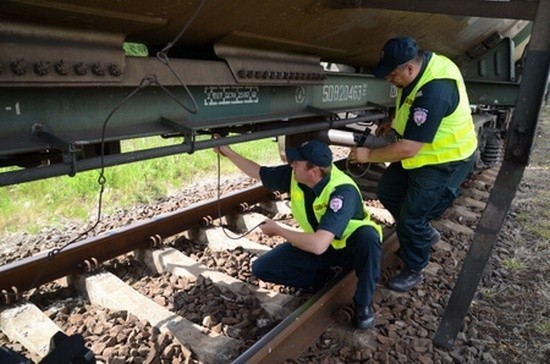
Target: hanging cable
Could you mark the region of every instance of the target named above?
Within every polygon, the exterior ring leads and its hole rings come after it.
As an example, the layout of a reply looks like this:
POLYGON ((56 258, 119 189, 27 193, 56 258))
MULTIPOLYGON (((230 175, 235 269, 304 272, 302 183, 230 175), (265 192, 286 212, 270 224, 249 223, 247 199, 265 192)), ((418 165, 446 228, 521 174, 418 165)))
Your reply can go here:
MULTIPOLYGON (((198 112, 198 106, 189 89, 182 79, 174 69, 170 63, 167 53, 172 47, 181 37, 195 19, 207 0, 202 0, 199 4, 190 18, 171 43, 157 53, 157 59, 162 63, 166 65, 175 76, 183 87, 193 103, 194 108, 190 109, 177 99, 178 98, 159 82, 155 74, 149 74, 145 76, 137 87, 113 108, 102 124, 100 159, 100 173, 97 182, 100 187, 98 200, 97 217, 95 223, 89 228, 62 246, 51 250, 47 255, 47 262, 51 261, 63 250, 86 236, 98 226, 101 220, 102 207, 103 203, 103 195, 106 183, 105 170, 105 147, 106 131, 107 125, 115 113, 135 95, 144 88, 153 85, 160 87, 166 94, 174 100, 185 110, 194 114, 198 112)), ((35 286, 43 276, 48 263, 45 263, 30 286, 31 288, 35 286)))
POLYGON ((156 56, 159 61, 167 66, 173 75, 177 78, 179 82, 183 87, 190 99, 193 105, 193 109, 188 108, 178 101, 179 104, 186 110, 191 113, 196 114, 199 110, 198 105, 192 94, 189 89, 180 76, 176 71, 171 64, 168 56, 168 52, 181 37, 185 32, 194 20, 204 5, 207 0, 202 0, 197 7, 185 26, 180 30, 179 34, 175 37, 173 41, 169 43, 161 50, 157 52, 156 56))
POLYGON ((366 175, 370 168, 370 163, 364 164, 351 164, 347 158, 345 164, 346 168, 346 172, 351 176, 355 178, 360 178, 366 175))
POLYGON ((217 204, 218 216, 222 230, 227 238, 234 240, 238 240, 244 237, 263 224, 265 222, 262 222, 245 232, 239 235, 232 236, 228 234, 227 230, 222 223, 221 202, 221 190, 220 192, 221 186, 221 157, 218 153, 217 158, 217 204))
MULTIPOLYGON (((218 217, 220 222, 220 226, 225 235, 230 239, 235 240, 241 239, 265 223, 263 222, 259 223, 250 229, 239 235, 232 236, 228 234, 227 230, 221 222, 222 221, 221 204, 221 157, 218 153, 217 158, 217 199, 218 205, 217 203, 218 217)), ((284 219, 275 219, 272 221, 286 221, 291 219, 289 217, 284 219)))
MULTIPOLYGON (((352 163, 351 165, 348 158, 347 160, 346 158, 346 164, 345 162, 346 170, 352 177, 356 178, 360 178, 364 176, 368 171, 370 168, 370 163, 366 163, 366 167, 365 168, 363 164, 353 164, 355 167, 354 169, 358 172, 352 171, 352 163)), ((357 146, 363 146, 365 143, 370 132, 370 128, 366 128, 359 139, 356 143, 357 146)))

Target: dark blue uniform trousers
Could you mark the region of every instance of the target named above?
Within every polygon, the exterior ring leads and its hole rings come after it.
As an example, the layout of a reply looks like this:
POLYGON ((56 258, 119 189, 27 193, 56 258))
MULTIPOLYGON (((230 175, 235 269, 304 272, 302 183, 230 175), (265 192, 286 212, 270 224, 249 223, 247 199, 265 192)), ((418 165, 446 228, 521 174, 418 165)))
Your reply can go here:
POLYGON ((336 250, 331 246, 322 255, 316 255, 297 248, 286 242, 277 246, 257 259, 252 266, 252 272, 256 277, 265 281, 299 288, 319 290, 331 277, 331 267, 340 266, 345 272, 354 269, 358 279, 354 300, 357 305, 366 305, 370 304, 377 282, 380 276, 381 254, 381 247, 380 238, 376 230, 370 226, 361 226, 348 239, 345 248, 336 250))
POLYGON ((400 162, 393 163, 388 167, 378 185, 377 192, 380 201, 393 216, 396 221, 396 229, 401 249, 401 257, 405 265, 410 269, 420 272, 428 263, 431 249, 432 229, 430 221, 441 216, 459 194, 461 184, 471 172, 475 161, 474 154, 467 160, 423 167, 407 170, 403 168, 400 162))

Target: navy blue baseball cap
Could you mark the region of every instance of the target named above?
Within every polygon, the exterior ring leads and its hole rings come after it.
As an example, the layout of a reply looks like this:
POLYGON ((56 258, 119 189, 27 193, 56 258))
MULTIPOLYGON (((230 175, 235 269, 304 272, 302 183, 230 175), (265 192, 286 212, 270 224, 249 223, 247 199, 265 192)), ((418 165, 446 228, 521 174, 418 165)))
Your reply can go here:
POLYGON ((399 66, 415 58, 419 52, 419 49, 414 39, 410 37, 405 36, 403 37, 396 37, 387 41, 383 48, 380 61, 373 71, 373 74, 378 78, 384 78, 399 66))
POLYGON ((328 167, 332 162, 332 152, 326 143, 322 141, 318 140, 310 140, 303 143, 297 148, 286 148, 285 152, 287 159, 289 163, 293 161, 308 161, 313 164, 320 167, 328 167))

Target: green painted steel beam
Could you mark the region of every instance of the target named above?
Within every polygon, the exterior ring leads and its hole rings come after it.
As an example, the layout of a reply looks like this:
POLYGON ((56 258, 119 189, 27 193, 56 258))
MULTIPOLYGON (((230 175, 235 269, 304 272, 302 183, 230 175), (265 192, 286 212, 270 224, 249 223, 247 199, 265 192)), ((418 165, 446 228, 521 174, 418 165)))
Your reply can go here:
POLYGON ((492 82, 484 81, 466 80, 466 85, 470 104, 481 105, 504 106, 512 106, 516 105, 519 91, 519 83, 503 82, 492 82))
MULTIPOLYGON (((383 118, 386 114, 385 108, 393 107, 397 89, 385 81, 367 75, 327 73, 326 81, 319 84, 279 86, 197 85, 189 86, 191 96, 181 87, 146 87, 136 92, 136 87, 126 86, 54 87, 0 87, 0 99, 4 106, 0 111, 0 165, 28 165, 32 168, 0 173, 0 186, 62 175, 73 175, 77 172, 160 157, 212 147, 208 141, 195 142, 194 136, 202 130, 207 131, 220 128, 246 134, 223 142, 240 142, 276 136, 324 130, 333 127, 342 127, 354 121, 354 113, 347 119, 334 121, 334 116, 347 112, 367 111, 365 117, 370 120, 383 118), (100 142, 103 123, 112 112, 106 131, 106 141, 115 144, 121 140, 153 135, 184 135, 184 143, 155 149, 120 154, 115 145, 107 147, 115 152, 103 160, 97 156, 79 153, 88 145, 100 142), (33 168, 33 163, 54 158, 54 163, 45 167, 33 168), (193 113, 186 109, 192 105, 191 95, 198 106, 198 113, 193 113), (132 93, 132 98, 121 104, 132 93), (248 131, 246 125, 255 125, 248 131)), ((504 83, 468 82, 468 89, 471 103, 514 105, 518 86, 504 83)))
POLYGON ((160 88, 152 86, 141 89, 121 106, 121 102, 136 88, 114 87, 40 88, 4 88, 0 90, 3 108, 0 112, 0 155, 26 152, 48 148, 49 142, 32 131, 38 123, 41 130, 63 142, 84 144, 100 141, 102 126, 109 114, 116 110, 109 122, 106 130, 107 140, 118 140, 174 132, 161 122, 162 118, 181 122, 198 130, 234 126, 246 123, 258 123, 314 116, 322 109, 325 114, 365 108, 368 103, 388 105, 393 103, 391 88, 387 82, 370 77, 351 75, 335 75, 329 74, 323 84, 286 86, 190 86, 190 95, 181 87, 160 88), (186 109, 193 109, 192 97, 198 106, 198 112, 193 113, 186 109))
MULTIPOLYGON (((183 108, 180 103, 191 109, 192 104, 190 96, 182 87, 168 87, 170 95, 158 87, 148 87, 140 90, 122 106, 121 102, 136 88, 112 87, 45 88, 2 88, 0 92, 3 107, 0 111, 0 156, 47 149, 51 147, 50 142, 34 133, 35 125, 40 124, 41 130, 67 144, 76 143, 85 144, 100 141, 102 126, 109 114, 118 107, 107 127, 107 140, 118 140, 176 132, 160 122, 162 118, 181 122, 197 130, 282 120, 334 113, 366 108, 370 103, 393 107, 396 90, 385 81, 366 76, 334 74, 328 74, 324 83, 315 85, 271 86, 189 86, 192 97, 198 105, 198 112, 194 114, 183 108)), ((471 103, 490 105, 516 105, 518 84, 468 81, 467 86, 471 103)))

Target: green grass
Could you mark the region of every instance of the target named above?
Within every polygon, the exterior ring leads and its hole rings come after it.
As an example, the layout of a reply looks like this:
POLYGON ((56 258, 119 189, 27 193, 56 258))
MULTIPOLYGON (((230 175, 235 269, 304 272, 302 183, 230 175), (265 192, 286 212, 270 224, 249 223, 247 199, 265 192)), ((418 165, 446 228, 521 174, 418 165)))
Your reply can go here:
MULTIPOLYGON (((542 189, 534 191, 534 195, 522 202, 525 204, 520 211, 517 212, 517 218, 519 222, 521 222, 524 229, 531 234, 542 239, 550 240, 550 191, 542 189), (540 217, 533 222, 532 216, 534 215, 540 217)), ((540 168, 534 167, 528 167, 536 170, 542 175, 538 178, 546 178, 548 175, 548 168, 540 168)))
POLYGON ((501 263, 505 267, 511 271, 515 271, 525 269, 528 267, 525 263, 515 258, 504 258, 501 263))
POLYGON ((491 299, 495 297, 496 296, 496 292, 495 289, 491 288, 484 287, 480 287, 480 290, 479 290, 482 296, 486 299, 491 299))
POLYGON ((550 336, 550 321, 546 320, 547 321, 544 321, 535 325, 535 330, 539 333, 546 336, 550 336))
MULTIPOLYGON (((32 234, 37 233, 45 226, 60 226, 68 220, 84 221, 96 217, 99 191, 98 177, 99 170, 78 173, 75 177, 63 176, 9 186, 0 188, 0 233, 20 231, 25 231, 32 234)), ((152 203, 156 200, 203 178, 216 178, 218 171, 217 154, 210 150, 203 150, 190 154, 184 154, 155 159, 107 168, 105 174, 106 182, 103 200, 103 216, 114 212, 115 208, 124 208, 143 203, 152 203)), ((280 163, 277 144, 270 139, 238 144, 231 147, 237 151, 261 164, 271 165, 280 163)), ((122 142, 122 151, 151 148, 172 143, 157 137, 122 142)), ((221 158, 221 177, 241 172, 224 158, 221 158)))

